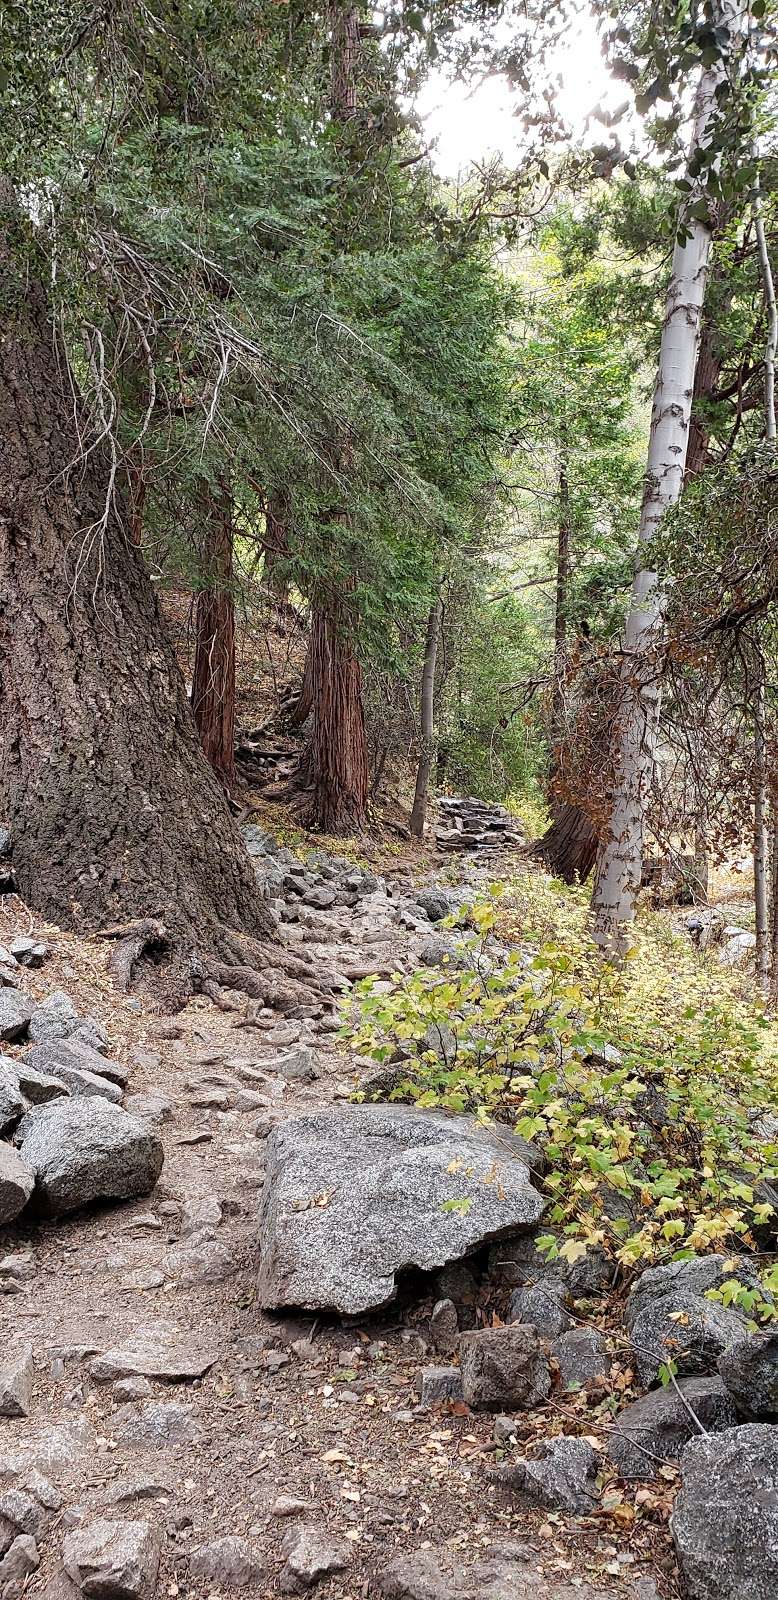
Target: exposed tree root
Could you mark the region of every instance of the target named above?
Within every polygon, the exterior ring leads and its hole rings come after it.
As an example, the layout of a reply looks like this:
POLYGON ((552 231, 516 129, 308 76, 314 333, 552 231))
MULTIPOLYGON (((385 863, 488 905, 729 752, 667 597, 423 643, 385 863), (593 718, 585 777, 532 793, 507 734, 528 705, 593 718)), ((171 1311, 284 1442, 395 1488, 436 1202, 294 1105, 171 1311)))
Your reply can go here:
POLYGON ((126 994, 132 986, 134 967, 146 950, 166 948, 169 942, 163 922, 153 918, 149 918, 100 930, 96 936, 101 939, 118 941, 109 958, 108 967, 118 987, 126 994))

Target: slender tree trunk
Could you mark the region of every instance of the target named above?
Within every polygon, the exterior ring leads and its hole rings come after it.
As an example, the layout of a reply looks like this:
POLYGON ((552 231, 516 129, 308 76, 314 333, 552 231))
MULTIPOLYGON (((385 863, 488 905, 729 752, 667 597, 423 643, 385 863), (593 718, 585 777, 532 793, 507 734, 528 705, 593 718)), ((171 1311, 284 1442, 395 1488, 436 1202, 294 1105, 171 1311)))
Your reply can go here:
POLYGON ((59 349, 43 291, 29 276, 21 221, 6 190, 0 231, 0 595, 0 786, 20 891, 31 906, 61 926, 89 929, 154 915, 164 920, 169 934, 192 948, 206 949, 224 925, 261 937, 273 931, 244 844, 201 749, 183 681, 139 552, 131 541, 109 463, 98 451, 82 456, 64 350, 59 349))
MULTIPOLYGON (((302 816, 309 827, 341 835, 362 830, 367 820, 369 777, 368 748, 364 714, 361 667, 352 649, 345 596, 323 590, 313 597, 311 632, 300 713, 310 693, 313 727, 301 761, 300 778, 309 793, 302 816)), ((357 80, 360 46, 360 7, 330 0, 331 86, 331 113, 334 122, 345 127, 357 113, 357 80)), ((351 448, 347 429, 332 441, 331 454, 342 478, 347 479, 351 448)), ((332 510, 326 521, 349 526, 348 507, 332 510)))
POLYGON ((768 794, 767 751, 765 713, 765 668, 764 661, 759 653, 753 690, 754 739, 754 818, 753 841, 755 923, 756 943, 756 972, 758 985, 765 990, 769 987, 770 965, 769 893, 768 882, 769 867, 767 822, 768 794))
POLYGON ((778 308, 761 207, 761 197, 757 196, 754 208, 754 218, 768 327, 764 358, 765 438, 768 445, 774 448, 776 443, 775 367, 778 350, 778 308))
POLYGON ((597 833, 587 814, 578 806, 566 804, 560 808, 559 813, 546 833, 532 847, 531 854, 540 859, 552 874, 567 883, 584 882, 589 875, 595 862, 599 842, 597 833))
MULTIPOLYGON (((599 851, 592 900, 594 938, 603 952, 616 956, 623 954, 641 880, 644 825, 653 772, 661 699, 661 651, 664 615, 664 597, 658 573, 645 564, 645 555, 667 510, 678 501, 683 482, 701 312, 704 299, 711 235, 709 222, 691 218, 685 209, 679 218, 684 230, 675 244, 652 413, 647 468, 631 603, 625 631, 623 682, 619 720, 612 747, 613 774, 611 807, 599 851)), ((716 106, 716 90, 723 77, 720 64, 703 71, 698 90, 691 158, 704 140, 716 106)))
POLYGON ((314 693, 313 729, 301 762, 301 780, 308 793, 301 815, 306 826, 332 834, 347 834, 359 831, 366 821, 369 783, 367 741, 363 708, 361 669, 346 635, 341 632, 337 607, 333 605, 313 608, 309 652, 314 693))
POLYGON ((434 725, 434 696, 436 664, 442 612, 442 595, 439 591, 429 614, 421 686, 420 722, 421 726, 421 747, 417 772, 414 799, 410 819, 410 831, 413 837, 423 838, 426 817, 430 776, 435 752, 434 725))
POLYGON ((561 737, 564 703, 564 682, 567 659, 569 590, 572 556, 572 533, 570 499, 567 463, 564 455, 560 464, 558 489, 559 505, 554 635, 554 651, 551 726, 552 745, 561 737))
POLYGON ((773 1005, 778 1007, 778 799, 774 792, 772 805, 771 852, 771 902, 770 915, 771 937, 771 965, 770 998, 773 1005))
POLYGON ((205 533, 201 573, 202 586, 197 598, 195 612, 195 653, 191 706, 206 758, 228 791, 235 783, 235 703, 236 681, 235 611, 232 587, 233 548, 232 502, 228 492, 204 498, 205 533))
POLYGON ((289 502, 287 496, 280 492, 268 496, 265 514, 265 524, 263 583, 265 588, 282 609, 289 604, 289 581, 284 569, 290 555, 288 537, 289 502))
POLYGON ((709 856, 707 830, 704 821, 698 818, 695 828, 694 837, 694 868, 693 897, 695 902, 704 905, 708 904, 709 874, 709 856))

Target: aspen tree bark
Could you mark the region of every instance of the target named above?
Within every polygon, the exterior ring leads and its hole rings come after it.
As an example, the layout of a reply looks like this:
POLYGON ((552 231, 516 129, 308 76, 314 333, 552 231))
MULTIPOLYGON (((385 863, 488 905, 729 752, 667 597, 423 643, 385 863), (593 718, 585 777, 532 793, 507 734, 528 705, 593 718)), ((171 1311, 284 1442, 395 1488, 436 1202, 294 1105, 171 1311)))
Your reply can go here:
MULTIPOLYGON (((675 242, 653 403, 646 475, 630 608, 624 633, 621 708, 612 751, 613 773, 610 813, 602 833, 592 898, 593 936, 603 953, 619 958, 624 954, 641 880, 644 826, 653 771, 661 700, 661 652, 665 605, 659 574, 645 562, 652 540, 666 512, 678 501, 683 483, 700 326, 710 252, 711 230, 707 220, 687 219, 685 206, 679 216, 680 239, 675 242)), ((698 87, 690 157, 703 145, 716 108, 716 90, 724 75, 721 63, 704 70, 698 87)))
POLYGON ((435 749, 435 675, 442 610, 442 595, 439 591, 429 614, 421 686, 420 715, 421 739, 421 749, 417 771, 414 799, 410 819, 410 832, 414 837, 423 838, 428 800, 429 784, 435 749))

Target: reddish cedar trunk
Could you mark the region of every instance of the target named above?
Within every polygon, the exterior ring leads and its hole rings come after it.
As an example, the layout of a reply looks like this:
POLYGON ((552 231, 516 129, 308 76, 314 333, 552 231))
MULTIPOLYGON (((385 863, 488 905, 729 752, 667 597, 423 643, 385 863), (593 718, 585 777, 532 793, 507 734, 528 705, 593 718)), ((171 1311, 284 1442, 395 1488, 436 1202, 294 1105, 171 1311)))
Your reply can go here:
POLYGON ((434 754, 434 698, 435 675, 442 608, 442 597, 439 593, 429 614, 421 688, 420 720, 421 726, 421 751, 418 765, 414 799, 410 819, 410 833, 417 838, 423 838, 426 817, 430 776, 434 754))
POLYGON ((536 842, 531 853, 542 861, 552 874, 567 883, 582 882, 588 877, 596 859, 598 847, 598 836, 589 818, 581 808, 565 803, 554 822, 541 839, 536 842))
POLYGON ((232 506, 227 495, 219 499, 208 499, 205 506, 206 528, 202 564, 203 588, 198 595, 195 612, 195 655, 192 694, 192 708, 203 748, 209 762, 227 789, 235 783, 235 611, 231 585, 233 552, 232 506))
POLYGON ((13 839, 13 857, 21 893, 30 905, 60 925, 88 929, 156 914, 178 940, 205 949, 223 924, 260 938, 273 930, 241 838, 200 747, 184 685, 139 552, 128 537, 121 505, 109 495, 109 474, 97 451, 81 460, 71 389, 43 292, 19 269, 0 235, 0 298, 4 307, 0 347, 0 794, 13 839))
POLYGON ((367 741, 363 708, 361 668, 339 623, 337 608, 316 607, 312 613, 308 669, 313 689, 313 724, 301 765, 301 780, 307 792, 302 818, 307 826, 334 834, 347 834, 361 830, 367 818, 369 776, 367 741))

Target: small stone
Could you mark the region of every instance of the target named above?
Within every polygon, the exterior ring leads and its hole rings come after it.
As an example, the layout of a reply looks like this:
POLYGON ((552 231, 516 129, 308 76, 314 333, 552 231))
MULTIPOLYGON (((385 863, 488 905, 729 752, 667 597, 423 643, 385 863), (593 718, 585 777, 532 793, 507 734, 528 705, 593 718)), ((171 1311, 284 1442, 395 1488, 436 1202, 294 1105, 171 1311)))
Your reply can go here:
POLYGON ((337 899, 337 893, 334 889, 322 886, 317 886, 306 891, 302 897, 303 904, 316 910, 327 910, 333 907, 337 899))
POLYGON ((234 1275, 236 1268, 234 1256, 227 1245, 210 1237, 207 1231, 192 1235, 185 1243, 171 1250, 168 1257, 169 1273, 184 1287, 191 1287, 201 1283, 221 1283, 234 1275))
POLYGON ((464 1400, 475 1409, 499 1410, 507 1408, 529 1410, 548 1398, 551 1386, 549 1365, 536 1330, 528 1325, 514 1324, 503 1327, 474 1330, 463 1334, 460 1341, 460 1355, 464 1400))
POLYGON ((283 1518, 300 1515, 310 1510, 310 1502, 293 1495, 278 1495, 270 1507, 269 1516, 276 1518, 283 1518))
POLYGON ((420 1402, 423 1407, 431 1406, 451 1401, 461 1401, 463 1397, 462 1375, 459 1368, 452 1366, 429 1366, 422 1369, 420 1376, 420 1402))
POLYGON ((27 1344, 19 1347, 16 1351, 6 1351, 0 1371, 0 1416, 12 1417, 27 1416, 31 1410, 34 1375, 33 1353, 31 1345, 27 1344))
POLYGON ((35 1174, 31 1167, 11 1145, 0 1143, 0 1226, 9 1223, 17 1217, 29 1200, 33 1192, 35 1184, 35 1174))
POLYGON ((214 1583, 229 1594, 232 1590, 245 1588, 257 1582, 264 1574, 264 1568, 248 1541, 240 1536, 228 1535, 216 1539, 193 1549, 189 1562, 189 1569, 192 1576, 208 1583, 214 1583))
POLYGON ((0 1136, 9 1135, 15 1127, 27 1108, 27 1103, 20 1089, 18 1074, 15 1063, 5 1056, 0 1056, 0 1136))
POLYGON ((18 1487, 13 1487, 0 1494, 0 1526, 5 1522, 11 1525, 16 1533, 25 1533, 39 1540, 43 1538, 51 1523, 54 1509, 48 1509, 33 1495, 18 1487))
POLYGON ((607 1452, 623 1479, 643 1480, 655 1477, 664 1461, 679 1460, 686 1444, 703 1430, 707 1433, 720 1432, 737 1424, 735 1405, 720 1377, 705 1376, 697 1378, 681 1378, 677 1383, 651 1392, 625 1407, 616 1419, 607 1444, 607 1452))
POLYGON ((15 1538, 0 1562, 0 1594, 21 1593, 24 1582, 41 1564, 35 1539, 28 1534, 22 1534, 15 1538), (11 1589, 13 1584, 19 1588, 11 1589))
POLYGON ((601 1458, 587 1440, 576 1437, 560 1436, 540 1443, 535 1456, 516 1463, 509 1468, 511 1486, 533 1501, 551 1510, 562 1511, 572 1515, 588 1515, 597 1507, 599 1495, 595 1481, 601 1458))
POLYGON ((37 1071, 59 1076, 61 1071, 89 1073, 108 1081, 121 1090, 126 1087, 129 1075, 127 1067, 110 1059, 81 1040, 72 1036, 66 1040, 54 1039, 33 1045, 25 1051, 25 1062, 37 1071))
POLYGON ((24 1250, 0 1258, 0 1277, 7 1276, 21 1283, 31 1280, 35 1273, 35 1259, 32 1250, 24 1250))
POLYGON ((96 1382, 110 1382, 122 1377, 143 1376, 171 1382, 190 1381, 205 1374, 217 1359, 217 1352, 179 1336, 166 1325, 152 1325, 146 1328, 139 1329, 128 1343, 97 1356, 90 1362, 89 1373, 96 1382))
POLYGON ((735 1279, 747 1288, 759 1290, 761 1286, 754 1264, 746 1258, 712 1254, 644 1270, 635 1284, 628 1298, 625 1311, 626 1326, 631 1329, 637 1317, 646 1307, 670 1294, 681 1291, 703 1296, 710 1290, 720 1288, 726 1281, 735 1279))
POLYGON ((176 1448, 195 1443, 201 1438, 199 1425, 192 1407, 181 1403, 149 1401, 144 1403, 126 1405, 116 1412, 113 1421, 118 1427, 118 1440, 122 1445, 144 1449, 157 1449, 176 1448))
POLYGON ((561 1387, 565 1389, 585 1387, 588 1383, 604 1381, 608 1378, 611 1366, 611 1356, 604 1338, 595 1328, 577 1327, 561 1335, 552 1345, 552 1353, 558 1363, 561 1387))
POLYGON ((161 1552, 161 1536, 149 1522, 100 1518, 71 1532, 64 1541, 63 1554, 65 1570, 79 1584, 82 1594, 90 1600, 149 1600, 154 1593, 161 1552))
POLYGON ((719 1358, 718 1369, 722 1379, 742 1412, 751 1417, 763 1419, 778 1419, 778 1332, 769 1329, 738 1340, 729 1346, 719 1358))
POLYGON ((319 1077, 314 1053, 308 1046, 301 1046, 289 1054, 268 1064, 268 1070, 277 1073, 287 1081, 313 1081, 319 1077))
POLYGON ((11 940, 9 948, 12 956, 20 963, 28 967, 38 967, 42 965, 48 954, 48 947, 44 942, 25 936, 17 936, 11 940))
POLYGON ((146 1292, 161 1288, 166 1281, 165 1273, 160 1268, 140 1268, 128 1274, 123 1281, 123 1286, 136 1291, 146 1292))
POLYGON ((156 1093, 137 1093, 127 1097, 124 1103, 126 1111, 140 1119, 155 1125, 160 1125, 171 1120, 174 1114, 173 1102, 166 1096, 156 1093))
POLYGON ((511 1416, 501 1414, 494 1417, 493 1432, 493 1441, 499 1448, 515 1441, 517 1429, 516 1419, 511 1416))
POLYGON ((224 1209, 222 1203, 215 1195, 208 1194, 189 1199, 181 1209, 181 1233, 183 1237, 189 1236, 204 1228, 217 1228, 223 1221, 224 1209))
POLYGON ((146 1399, 153 1395, 153 1386, 149 1379, 144 1377, 129 1377, 117 1380, 112 1385, 111 1391, 117 1402, 123 1403, 146 1399))
POLYGON ((310 1524, 301 1524, 289 1530, 282 1541, 281 1552, 286 1562, 280 1578, 280 1590, 285 1593, 302 1592, 330 1573, 343 1570, 348 1566, 351 1558, 351 1550, 345 1541, 331 1537, 310 1524))
POLYGON ((566 1287, 560 1278, 550 1275, 533 1284, 516 1289, 511 1297, 509 1309, 509 1321, 532 1325, 543 1336, 554 1338, 572 1327, 572 1320, 565 1308, 565 1301, 568 1297, 566 1287))
POLYGON ((33 1013, 33 1006, 25 996, 15 989, 3 987, 0 991, 0 1041, 12 1042, 20 1038, 27 1032, 33 1013))
POLYGON ((441 1299, 434 1306, 430 1321, 430 1336, 431 1342, 436 1351, 441 1354, 451 1354, 456 1350, 459 1340, 459 1322, 455 1304, 449 1299, 441 1299))
POLYGON ((432 887, 419 892, 416 897, 416 904, 432 922, 438 922, 449 916, 453 907, 450 897, 442 890, 432 887))

